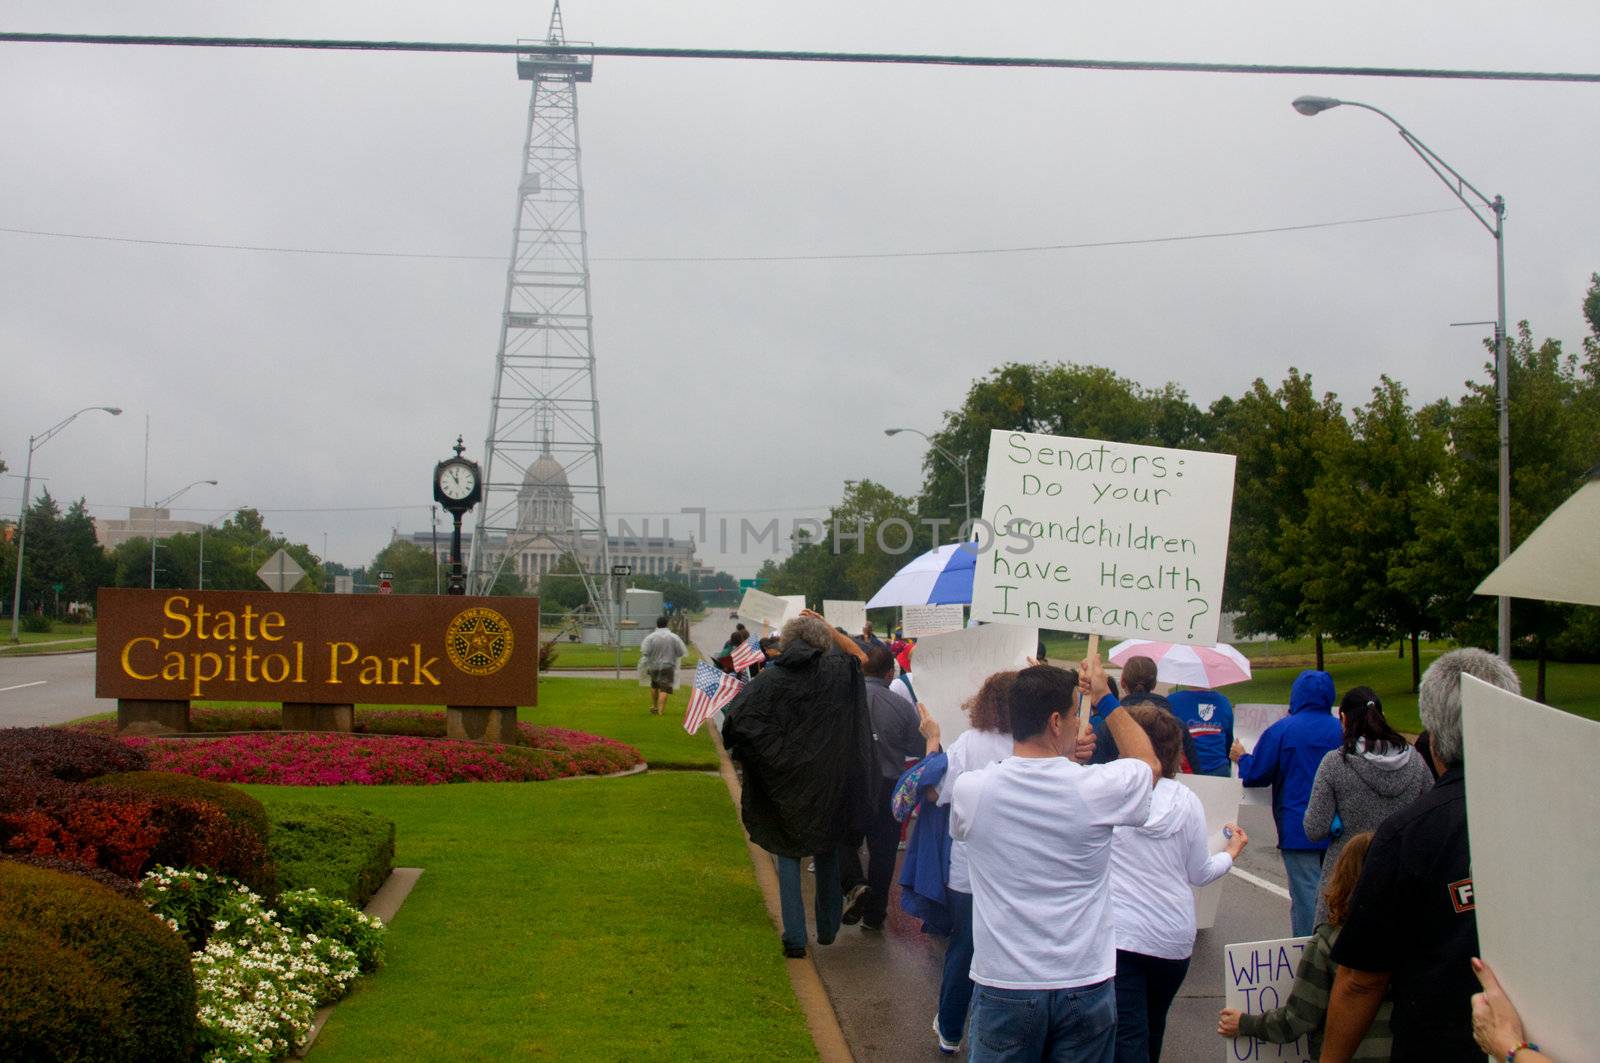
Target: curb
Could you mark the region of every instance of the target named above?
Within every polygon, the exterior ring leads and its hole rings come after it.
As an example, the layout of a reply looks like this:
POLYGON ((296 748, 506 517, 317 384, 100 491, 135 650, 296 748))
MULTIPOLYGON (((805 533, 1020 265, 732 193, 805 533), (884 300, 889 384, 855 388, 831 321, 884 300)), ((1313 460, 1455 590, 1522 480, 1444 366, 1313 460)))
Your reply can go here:
MULTIPOLYGON (((363 909, 365 914, 379 918, 387 928, 396 915, 423 872, 423 868, 396 867, 363 909)), ((305 1058, 339 1002, 335 1001, 318 1009, 304 1043, 290 1053, 296 1058, 305 1058)))
MULTIPOLYGON (((784 960, 791 984, 822 1063, 854 1063, 855 1058, 845 1038, 835 1010, 817 971, 809 949, 807 957, 797 960, 784 960)), ((768 855, 745 836, 756 878, 767 906, 769 917, 776 928, 780 921, 780 905, 776 871, 768 855)), ((720 732, 713 726, 711 731, 720 761, 720 774, 728 789, 736 815, 740 807, 742 788, 720 737, 720 732)))

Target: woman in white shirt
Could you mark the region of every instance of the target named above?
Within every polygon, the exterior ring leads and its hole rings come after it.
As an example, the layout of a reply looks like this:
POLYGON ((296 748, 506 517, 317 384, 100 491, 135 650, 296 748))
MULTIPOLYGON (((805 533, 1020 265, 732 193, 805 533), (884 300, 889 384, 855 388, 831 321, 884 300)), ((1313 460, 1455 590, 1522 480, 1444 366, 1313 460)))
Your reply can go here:
POLYGON ((1181 762, 1182 725, 1169 713, 1149 704, 1125 706, 1149 736, 1163 769, 1152 794, 1150 815, 1143 826, 1114 828, 1110 875, 1113 922, 1116 943, 1117 1063, 1157 1063, 1160 1057, 1167 1012, 1184 980, 1197 935, 1192 887, 1204 886, 1226 874, 1249 840, 1238 824, 1229 824, 1230 838, 1224 852, 1208 854, 1204 811, 1197 795, 1175 779, 1181 762))
MULTIPOLYGON (((952 839, 946 898, 954 927, 948 940, 934 1029, 941 1053, 952 1055, 959 1049, 974 988, 969 974, 973 956, 973 898, 964 842, 952 839)), ((1013 747, 1007 698, 1017 672, 1009 671, 992 674, 964 706, 972 726, 961 734, 946 752, 948 767, 938 790, 937 804, 950 805, 956 780, 965 772, 980 769, 1011 756, 1013 747)))

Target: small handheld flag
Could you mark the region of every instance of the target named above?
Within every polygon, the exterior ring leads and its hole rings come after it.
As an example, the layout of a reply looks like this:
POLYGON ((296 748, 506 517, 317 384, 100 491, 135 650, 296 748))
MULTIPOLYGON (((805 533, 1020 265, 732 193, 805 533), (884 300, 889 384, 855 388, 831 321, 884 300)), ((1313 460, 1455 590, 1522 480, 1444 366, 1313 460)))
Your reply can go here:
POLYGON ((743 681, 734 676, 722 672, 702 659, 698 664, 692 684, 692 692, 684 721, 684 729, 691 734, 696 734, 707 717, 731 701, 745 685, 743 681))

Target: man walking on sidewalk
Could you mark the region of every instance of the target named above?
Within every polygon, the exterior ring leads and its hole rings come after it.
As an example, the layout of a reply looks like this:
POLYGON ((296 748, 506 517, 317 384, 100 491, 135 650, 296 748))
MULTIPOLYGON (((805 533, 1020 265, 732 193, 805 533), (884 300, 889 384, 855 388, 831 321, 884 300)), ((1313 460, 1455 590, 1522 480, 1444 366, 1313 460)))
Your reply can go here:
POLYGON ((1084 683, 1122 756, 1111 764, 1083 766, 1068 757, 1077 741, 1079 676, 1045 664, 1020 671, 1008 697, 1014 746, 1012 757, 957 779, 952 805, 951 834, 966 844, 974 899, 974 955, 970 974, 977 987, 968 1060, 977 1063, 1066 1059, 1110 1063, 1115 1058, 1116 1010, 1114 987, 1116 952, 1110 910, 1110 858, 1114 826, 1144 824, 1160 765, 1146 733, 1112 697, 1097 656, 1084 662, 1084 683))
POLYGON ((642 640, 640 647, 640 666, 648 675, 652 691, 652 714, 660 715, 664 710, 667 699, 673 691, 679 662, 688 652, 682 640, 668 628, 668 617, 662 616, 657 619, 655 629, 642 640))

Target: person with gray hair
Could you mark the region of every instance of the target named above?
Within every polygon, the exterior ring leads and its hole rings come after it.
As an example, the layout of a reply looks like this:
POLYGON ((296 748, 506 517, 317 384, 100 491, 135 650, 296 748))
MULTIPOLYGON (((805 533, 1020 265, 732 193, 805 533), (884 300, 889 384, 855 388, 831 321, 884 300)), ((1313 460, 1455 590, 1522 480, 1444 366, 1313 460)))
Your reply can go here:
POLYGON ((779 883, 783 952, 788 958, 804 958, 808 939, 801 875, 801 859, 814 860, 816 872, 815 916, 818 945, 834 941, 844 913, 839 871, 840 848, 866 828, 876 766, 862 663, 866 655, 849 636, 835 632, 818 614, 808 610, 783 624, 780 652, 728 704, 721 734, 729 754, 742 768, 741 816, 753 842, 774 855, 779 883))
POLYGON ((1510 692, 1520 692, 1520 682, 1508 664, 1482 649, 1466 648, 1445 653, 1430 666, 1419 687, 1419 713, 1432 738, 1431 755, 1440 774, 1434 789, 1385 819, 1377 830, 1344 927, 1331 956, 1337 965, 1321 1058, 1324 1063, 1347 1063, 1360 1043, 1387 991, 1393 999, 1393 1061, 1479 1062, 1483 1056, 1473 1041, 1471 1000, 1478 987, 1471 963, 1479 951, 1470 856, 1461 721, 1461 678, 1468 674, 1510 692))

